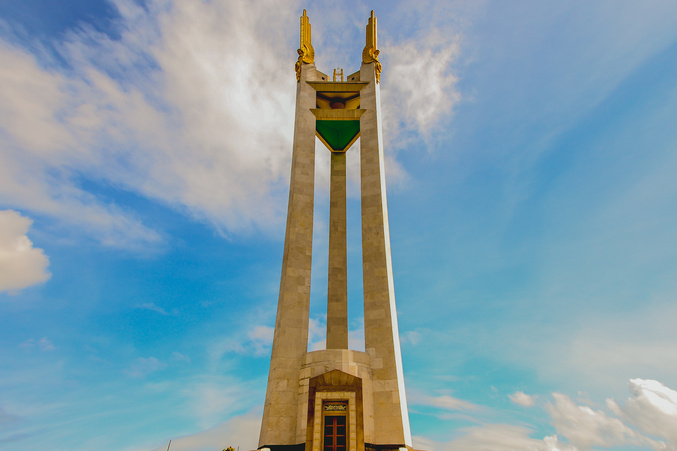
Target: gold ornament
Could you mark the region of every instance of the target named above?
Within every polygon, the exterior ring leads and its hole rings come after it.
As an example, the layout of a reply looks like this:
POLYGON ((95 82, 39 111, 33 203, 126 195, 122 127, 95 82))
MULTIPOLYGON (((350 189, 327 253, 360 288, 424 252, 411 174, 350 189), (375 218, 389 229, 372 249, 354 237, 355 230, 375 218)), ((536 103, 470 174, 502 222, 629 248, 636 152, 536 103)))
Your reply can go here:
POLYGON ((380 51, 377 48, 377 17, 376 19, 373 9, 366 28, 366 44, 363 51, 362 57, 365 64, 374 63, 375 67, 376 80, 379 84, 382 66, 378 59, 380 51))
POLYGON ((311 26, 308 19, 305 8, 300 19, 300 46, 297 52, 299 56, 295 66, 297 82, 300 82, 301 72, 301 63, 309 64, 314 63, 314 56, 315 56, 311 41, 311 26))

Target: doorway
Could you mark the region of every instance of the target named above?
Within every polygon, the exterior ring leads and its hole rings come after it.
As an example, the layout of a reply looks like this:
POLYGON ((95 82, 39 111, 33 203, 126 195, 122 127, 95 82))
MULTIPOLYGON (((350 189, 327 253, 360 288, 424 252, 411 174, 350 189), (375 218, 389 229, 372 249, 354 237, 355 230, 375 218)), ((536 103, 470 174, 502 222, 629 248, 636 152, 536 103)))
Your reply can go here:
POLYGON ((326 415, 324 418, 324 451, 346 451, 346 416, 344 415, 339 416, 331 415, 326 415))

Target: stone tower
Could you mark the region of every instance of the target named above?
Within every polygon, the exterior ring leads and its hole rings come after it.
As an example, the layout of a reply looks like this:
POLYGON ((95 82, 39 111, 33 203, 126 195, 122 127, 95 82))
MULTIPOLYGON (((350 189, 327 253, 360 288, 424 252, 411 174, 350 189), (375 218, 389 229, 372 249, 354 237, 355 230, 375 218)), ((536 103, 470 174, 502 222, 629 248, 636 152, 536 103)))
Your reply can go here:
POLYGON ((315 68, 309 20, 304 9, 301 19, 299 57, 296 65, 297 91, 289 201, 280 289, 270 369, 259 443, 259 447, 279 451, 354 451, 399 449, 412 446, 405 392, 394 293, 387 208, 379 87, 381 68, 377 46, 377 21, 372 10, 366 29, 366 42, 359 71, 338 80, 336 70, 332 79, 315 68), (331 152, 328 288, 326 350, 308 352, 308 334, 313 224, 316 135, 331 152), (346 217, 346 151, 360 137, 361 204, 365 352, 348 349, 346 217))

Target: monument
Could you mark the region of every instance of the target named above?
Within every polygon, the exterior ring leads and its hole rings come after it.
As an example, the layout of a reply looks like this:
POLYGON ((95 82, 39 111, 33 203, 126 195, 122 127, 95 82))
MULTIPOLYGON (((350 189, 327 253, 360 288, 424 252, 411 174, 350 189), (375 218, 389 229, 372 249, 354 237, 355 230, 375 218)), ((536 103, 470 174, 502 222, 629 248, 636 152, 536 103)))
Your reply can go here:
POLYGON ((299 57, 296 63, 297 93, 288 211, 279 297, 268 383, 258 449, 266 448, 272 451, 379 451, 412 447, 403 375, 394 292, 387 207, 379 87, 381 68, 377 46, 377 21, 372 10, 366 29, 366 39, 360 70, 343 78, 343 71, 335 71, 332 78, 316 69, 309 20, 304 9, 301 19, 299 57), (326 350, 308 352, 308 335, 313 226, 316 135, 331 153, 330 207, 326 350), (360 137, 360 170, 365 352, 348 349, 346 210, 346 151, 360 137))

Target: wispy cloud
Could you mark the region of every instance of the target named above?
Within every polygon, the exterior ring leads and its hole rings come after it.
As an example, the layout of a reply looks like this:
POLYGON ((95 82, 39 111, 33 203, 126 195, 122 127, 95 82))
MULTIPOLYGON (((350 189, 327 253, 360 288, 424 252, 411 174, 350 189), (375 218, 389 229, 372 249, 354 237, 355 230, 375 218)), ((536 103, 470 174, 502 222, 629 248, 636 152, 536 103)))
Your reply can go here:
POLYGON ((312 351, 324 349, 326 348, 326 315, 321 315, 314 318, 310 318, 309 322, 308 341, 308 349, 312 351))
MULTIPOLYGON (((557 434, 534 439, 534 429, 524 426, 490 422, 481 417, 497 415, 496 411, 486 407, 474 406, 447 396, 435 397, 414 395, 412 404, 437 406, 454 410, 474 410, 476 419, 481 425, 459 430, 462 435, 448 442, 436 442, 419 436, 418 443, 428 445, 427 449, 439 450, 478 450, 482 449, 503 450, 531 449, 541 451, 582 451, 597 448, 627 447, 656 450, 677 450, 677 437, 674 426, 677 419, 677 392, 654 380, 633 379, 629 381, 630 396, 623 406, 612 399, 607 400, 608 411, 575 402, 567 395, 556 392, 551 394, 552 398, 543 408, 557 434)), ((533 397, 520 392, 509 396, 515 403, 526 406, 535 406, 533 397)))
POLYGON ((152 373, 163 370, 167 368, 167 364, 152 356, 147 358, 138 358, 132 362, 128 369, 123 372, 129 376, 135 378, 143 378, 152 373))
POLYGON ((228 2, 202 3, 177 3, 171 7, 160 1, 152 1, 144 8, 131 1, 114 2, 120 14, 118 40, 88 29, 70 32, 66 41, 56 44, 60 57, 67 62, 67 70, 44 56, 32 54, 26 49, 0 41, 4 71, 0 70, 0 123, 3 148, 0 181, 0 199, 91 232, 107 244, 122 245, 132 242, 158 242, 160 235, 143 224, 135 215, 88 193, 76 181, 82 176, 176 206, 227 231, 247 231, 252 224, 262 227, 279 221, 283 212, 279 201, 288 172, 293 116, 294 79, 287 56, 285 30, 294 29, 295 13, 291 8, 273 8, 228 2), (255 10, 258 20, 250 20, 255 10), (259 20, 268 26, 257 26, 259 20))
POLYGON ((400 340, 402 344, 409 344, 413 346, 417 345, 422 340, 422 335, 420 331, 408 331, 400 334, 400 340))
MULTIPOLYGON (((248 4, 233 2, 168 2, 152 0, 143 7, 129 0, 114 1, 120 16, 115 24, 119 39, 85 28, 69 32, 63 41, 55 43, 58 55, 52 59, 46 51, 36 52, 26 47, 0 40, 0 57, 5 63, 0 71, 0 142, 5 150, 0 155, 0 199, 10 205, 57 219, 63 224, 83 230, 110 246, 129 246, 162 243, 162 232, 149 227, 139 215, 90 192, 79 182, 82 178, 163 202, 210 224, 227 233, 251 233, 252 227, 265 231, 283 220, 293 127, 294 84, 293 65, 298 19, 295 7, 261 0, 248 4)), ((385 119, 393 143, 399 129, 426 135, 455 104, 459 96, 450 66, 459 50, 454 38, 433 30, 430 35, 383 47, 389 65, 383 82, 384 102, 394 114, 385 119), (425 74, 426 84, 417 83, 425 74)), ((390 154, 392 177, 401 172, 390 154)), ((325 55, 330 61, 335 49, 329 48, 325 55)), ((318 168, 320 178, 327 168, 318 168)))
POLYGON ((41 351, 51 351, 56 349, 52 341, 46 337, 44 337, 38 340, 32 338, 22 343, 19 347, 26 349, 37 349, 41 351))
POLYGON ((170 316, 168 315, 177 316, 179 312, 178 309, 174 308, 170 311, 168 311, 164 308, 154 303, 150 302, 148 303, 144 303, 136 306, 137 309, 141 309, 156 312, 162 315, 170 316))
POLYGON ((486 424, 484 425, 461 429, 461 437, 445 443, 417 437, 413 439, 417 445, 435 451, 478 451, 482 450, 503 451, 520 451, 524 450, 537 451, 579 451, 578 449, 565 443, 561 443, 556 435, 547 436, 542 439, 536 439, 529 436, 534 432, 527 427, 505 424, 486 424))
POLYGON ((478 411, 483 409, 482 406, 448 395, 441 395, 433 396, 425 394, 419 391, 412 390, 408 392, 407 400, 410 405, 429 406, 449 411, 460 412, 478 411))
POLYGON ((452 71, 452 64, 459 55, 460 49, 458 38, 452 34, 431 28, 427 34, 389 45, 383 48, 387 63, 387 72, 384 76, 384 107, 386 134, 392 143, 402 144, 403 132, 417 132, 425 137, 439 124, 441 118, 447 118, 462 97, 456 86, 459 77, 452 71))
POLYGON ((171 359, 175 361, 188 363, 192 363, 190 357, 184 354, 174 351, 171 355, 171 359))
MULTIPOLYGON (((256 407, 246 414, 235 416, 213 427, 197 433, 181 437, 172 438, 171 447, 172 451, 192 451, 200 449, 224 449, 229 446, 243 450, 256 449, 258 437, 260 430, 262 412, 260 407, 256 407)), ((166 451, 167 445, 163 443, 152 451, 166 451)))
POLYGON ((232 353, 250 355, 257 357, 268 356, 272 345, 274 331, 273 327, 262 325, 255 325, 251 327, 239 330, 234 330, 229 334, 215 341, 209 348, 209 352, 212 363, 218 362, 225 354, 232 353))
POLYGON ((16 423, 20 421, 20 417, 11 413, 7 412, 4 407, 0 406, 0 427, 4 428, 11 424, 12 424, 16 423))

